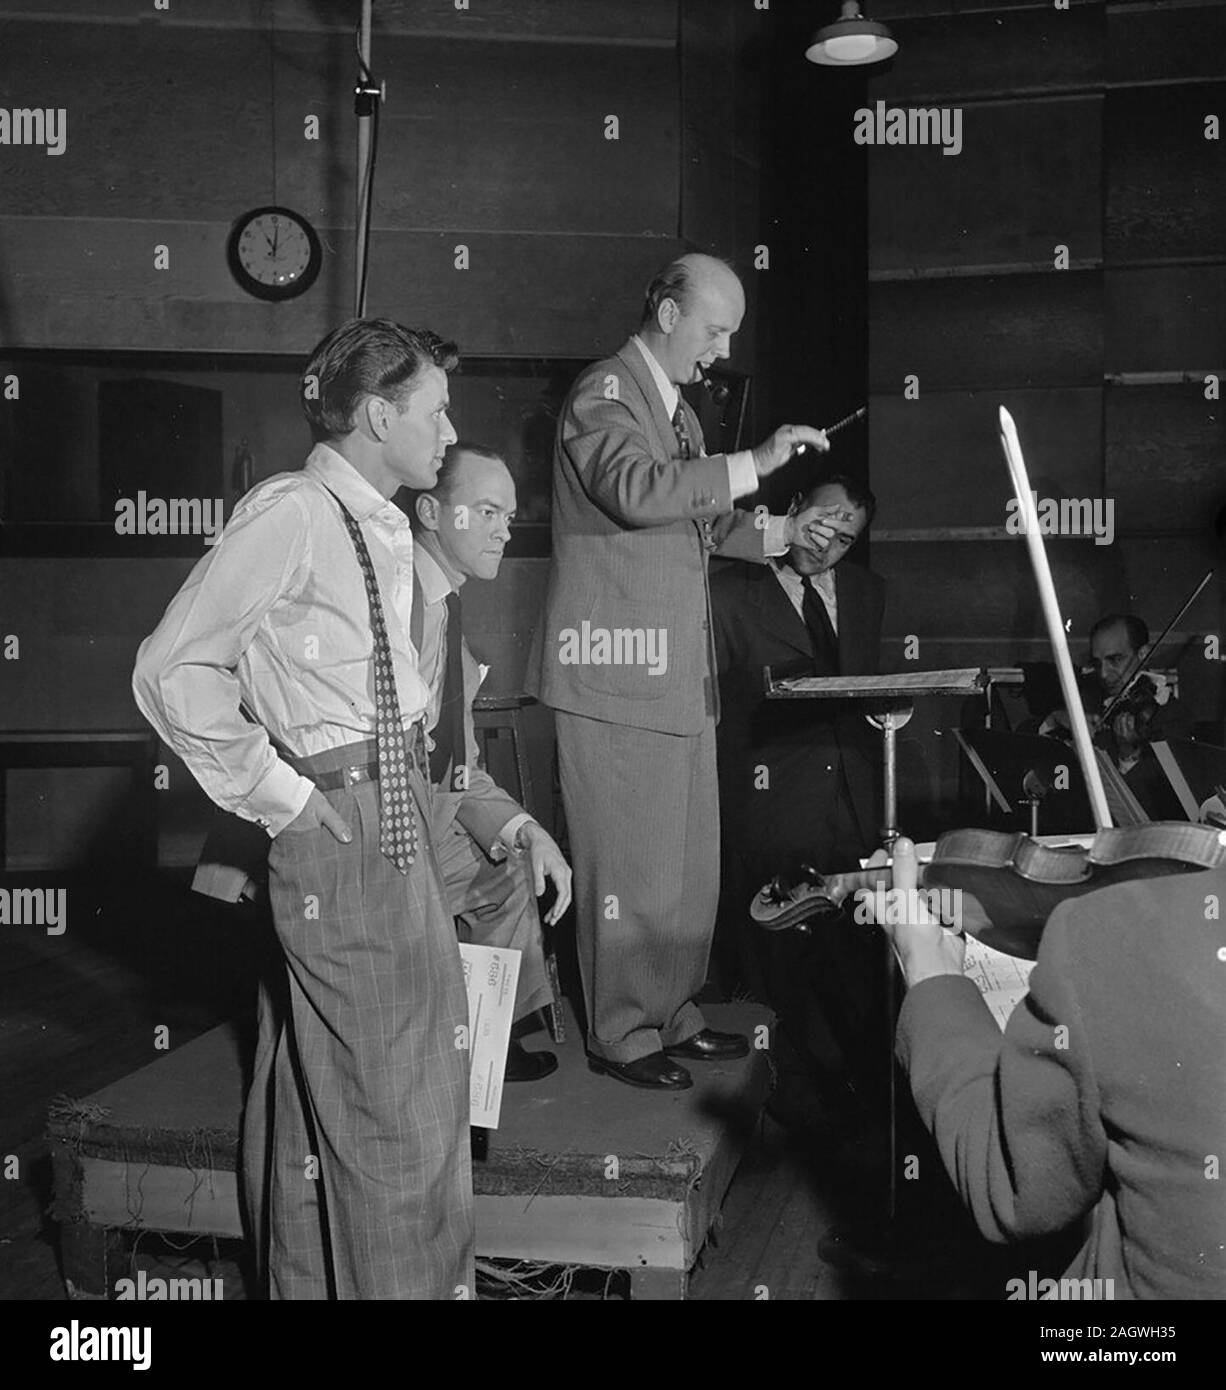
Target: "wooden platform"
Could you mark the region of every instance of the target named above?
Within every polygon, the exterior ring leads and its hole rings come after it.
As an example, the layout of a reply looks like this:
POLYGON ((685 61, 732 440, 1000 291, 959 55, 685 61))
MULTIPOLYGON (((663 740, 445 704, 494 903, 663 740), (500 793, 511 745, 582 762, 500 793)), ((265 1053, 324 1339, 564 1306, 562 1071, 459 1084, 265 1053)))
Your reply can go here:
MULTIPOLYGON (((688 1276, 709 1233, 770 1088, 769 1053, 756 1047, 743 1061, 693 1065, 694 1089, 674 1094, 639 1091, 591 1073, 575 1028, 557 1050, 559 1070, 541 1082, 507 1087, 500 1130, 488 1133, 488 1154, 473 1165, 478 1255, 630 1271, 634 1297, 685 1298, 688 1276)), ((243 1237, 235 1167, 244 1081, 242 1059, 234 1030, 224 1025, 88 1097, 56 1106, 48 1124, 66 1284, 70 1298, 106 1298, 122 1268, 124 1234, 142 1230, 243 1237)), ((761 1005, 704 1006, 712 1027, 749 1033, 772 1021, 761 1005)))

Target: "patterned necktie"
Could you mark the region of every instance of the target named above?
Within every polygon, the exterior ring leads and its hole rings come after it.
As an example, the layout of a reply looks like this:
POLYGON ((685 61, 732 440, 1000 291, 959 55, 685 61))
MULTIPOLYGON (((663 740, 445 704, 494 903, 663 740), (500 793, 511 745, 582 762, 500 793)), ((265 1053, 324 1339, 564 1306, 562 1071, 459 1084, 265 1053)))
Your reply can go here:
POLYGON ((373 639, 377 758, 380 796, 380 850, 402 874, 407 872, 417 853, 417 828, 409 786, 407 745, 396 687, 393 661, 373 563, 357 522, 340 499, 336 498, 355 549, 366 588, 373 639))
MULTIPOLYGON (((697 453, 682 399, 679 394, 677 405, 672 418, 673 429, 677 440, 679 455, 683 460, 689 460, 695 457, 697 453)), ((710 518, 706 518, 696 521, 702 544, 707 551, 713 550, 715 545, 710 518)))
POLYGON ((679 395, 676 408, 672 418, 672 424, 678 445, 680 457, 685 460, 693 459, 694 455, 693 439, 691 435, 682 400, 679 395))

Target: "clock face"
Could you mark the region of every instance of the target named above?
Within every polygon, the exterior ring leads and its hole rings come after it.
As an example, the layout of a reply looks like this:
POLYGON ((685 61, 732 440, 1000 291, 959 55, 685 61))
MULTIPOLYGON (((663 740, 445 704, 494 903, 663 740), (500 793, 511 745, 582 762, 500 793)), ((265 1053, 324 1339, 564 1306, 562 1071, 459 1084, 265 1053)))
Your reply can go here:
POLYGON ((254 210, 239 218, 231 233, 228 250, 231 269, 241 286, 256 297, 272 300, 292 298, 308 289, 318 275, 322 254, 318 237, 305 219, 285 208, 273 206, 254 210))

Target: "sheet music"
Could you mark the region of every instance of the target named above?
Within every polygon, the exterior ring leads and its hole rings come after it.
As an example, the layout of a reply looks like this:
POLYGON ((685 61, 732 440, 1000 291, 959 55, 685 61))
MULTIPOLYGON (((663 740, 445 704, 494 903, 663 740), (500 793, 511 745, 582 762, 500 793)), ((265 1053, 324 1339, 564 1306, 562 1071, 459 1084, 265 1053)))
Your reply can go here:
POLYGON ((1014 1007, 1029 990, 1029 978, 1035 962, 1014 957, 994 949, 968 934, 966 938, 966 950, 963 969, 964 975, 977 985, 1003 1033, 1014 1007))
POLYGON ((796 677, 772 682, 772 692, 833 697, 856 695, 883 696, 930 693, 972 694, 981 690, 986 682, 986 677, 981 667, 895 673, 883 675, 824 677, 796 677))

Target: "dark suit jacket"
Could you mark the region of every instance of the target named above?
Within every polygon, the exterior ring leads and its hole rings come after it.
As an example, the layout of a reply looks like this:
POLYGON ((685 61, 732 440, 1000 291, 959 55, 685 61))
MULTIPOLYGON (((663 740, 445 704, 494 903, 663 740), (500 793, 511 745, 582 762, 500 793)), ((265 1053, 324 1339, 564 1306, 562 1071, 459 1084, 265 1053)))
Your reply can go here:
POLYGON ((897 1044, 921 1115, 934 1133, 947 1169, 984 1236, 997 1241, 1054 1233, 1087 1217, 1084 1244, 1066 1274, 1072 1278, 1112 1278, 1115 1298, 1226 1298, 1226 1180, 1212 1170, 1226 1152, 1226 926, 1215 916, 1207 921, 1207 903, 1226 899, 1226 869, 1121 884, 1066 902, 1049 918, 1028 993, 1001 1034, 974 984, 948 975, 924 981, 908 992, 900 1015, 897 1044))
MULTIPOLYGON (((717 552, 761 563, 765 558, 765 534, 748 511, 733 508, 726 454, 683 460, 657 387, 637 346, 629 340, 616 355, 586 368, 572 388, 560 416, 555 451, 552 497, 553 554, 542 623, 537 629, 527 671, 527 689, 551 707, 607 722, 673 734, 700 734, 716 700, 707 579, 708 556, 698 523, 709 521, 717 552), (597 629, 662 630, 667 634, 668 668, 655 674, 644 664, 594 664, 560 661, 567 632, 581 632, 584 622, 597 629)), ((703 438, 696 414, 683 402, 692 439, 703 438)))
MULTIPOLYGON (((809 632, 769 566, 729 565, 712 577, 711 588, 722 710, 718 732, 722 820, 729 838, 760 861, 770 859, 772 847, 787 847, 799 835, 812 844, 819 842, 820 830, 832 817, 841 761, 866 847, 875 846, 881 812, 875 792, 879 739, 852 702, 766 700, 762 669, 769 664, 773 674, 800 674, 813 668, 809 632), (756 769, 767 767, 770 786, 762 790, 756 769)), ((853 675, 877 673, 884 602, 884 581, 863 567, 842 563, 835 568, 840 674, 853 675)), ((856 864, 818 865, 821 870, 854 869, 856 864)))

